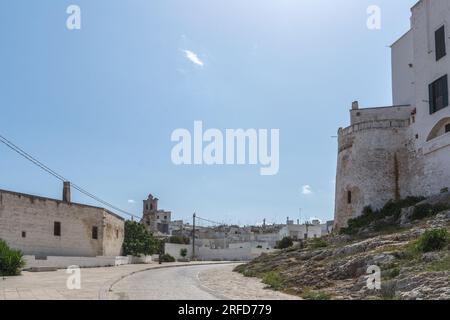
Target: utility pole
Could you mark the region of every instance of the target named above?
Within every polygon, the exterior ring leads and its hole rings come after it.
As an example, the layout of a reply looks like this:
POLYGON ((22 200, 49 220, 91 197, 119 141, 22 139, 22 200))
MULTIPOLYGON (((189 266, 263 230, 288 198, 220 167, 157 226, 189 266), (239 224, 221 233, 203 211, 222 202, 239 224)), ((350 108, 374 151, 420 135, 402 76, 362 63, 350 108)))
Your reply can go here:
POLYGON ((193 218, 193 222, 192 239, 192 260, 194 260, 195 256, 195 224, 196 214, 194 211, 193 218))

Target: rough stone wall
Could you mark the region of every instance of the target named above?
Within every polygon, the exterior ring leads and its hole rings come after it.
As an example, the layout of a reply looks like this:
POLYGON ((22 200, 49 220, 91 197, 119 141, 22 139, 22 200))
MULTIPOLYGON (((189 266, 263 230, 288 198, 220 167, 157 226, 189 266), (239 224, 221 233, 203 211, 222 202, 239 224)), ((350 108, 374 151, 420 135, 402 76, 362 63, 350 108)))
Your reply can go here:
POLYGON ((103 241, 103 256, 117 256, 121 255, 122 251, 122 247, 124 238, 124 223, 123 219, 119 218, 106 210, 104 210, 103 215, 103 222, 104 220, 103 229, 103 233, 102 237, 103 241))
POLYGON ((409 167, 407 147, 405 146, 407 127, 407 121, 376 121, 360 126, 355 126, 339 131, 339 147, 336 180, 335 215, 335 227, 339 229, 347 225, 347 220, 359 216, 365 206, 371 206, 374 210, 382 207, 387 201, 405 196, 409 193, 408 189, 403 187, 407 184, 409 167), (351 195, 349 200, 349 191, 351 195))
POLYGON ((105 256, 104 245, 108 248, 106 254, 114 256, 120 254, 120 250, 116 251, 120 239, 116 239, 112 245, 108 244, 109 236, 103 239, 104 234, 110 234, 108 227, 104 228, 104 219, 108 220, 110 225, 114 224, 123 233, 123 220, 105 213, 105 209, 60 201, 51 199, 0 190, 0 238, 6 241, 11 247, 22 250, 25 255, 60 256, 105 256), (61 236, 54 236, 54 222, 61 222, 61 236), (98 226, 98 239, 92 239, 92 226, 98 226), (23 231, 25 236, 22 236, 23 231))
POLYGON ((416 184, 412 183, 411 184, 413 188, 417 185, 421 186, 420 194, 426 196, 431 196, 440 193, 443 188, 450 188, 450 134, 445 135, 447 136, 441 138, 441 140, 447 140, 445 147, 433 149, 435 148, 423 150, 425 152, 420 160, 420 163, 423 167, 423 176, 418 176, 418 179, 422 181, 416 184))
POLYGON ((417 128, 417 123, 411 125, 410 120, 380 120, 369 122, 358 123, 339 131, 339 145, 336 181, 335 218, 335 227, 340 228, 346 226, 347 220, 359 216, 365 206, 370 205, 374 209, 378 209, 391 199, 402 198, 409 196, 428 196, 439 194, 443 188, 450 188, 450 133, 441 135, 423 144, 416 136, 417 128), (351 204, 347 203, 348 191, 351 191, 351 204))

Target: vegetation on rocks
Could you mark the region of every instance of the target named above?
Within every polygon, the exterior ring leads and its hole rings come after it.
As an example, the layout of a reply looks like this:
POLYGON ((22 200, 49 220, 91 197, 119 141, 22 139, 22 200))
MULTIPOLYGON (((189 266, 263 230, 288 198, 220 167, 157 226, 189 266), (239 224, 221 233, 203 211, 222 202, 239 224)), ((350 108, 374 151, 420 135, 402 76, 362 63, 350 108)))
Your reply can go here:
POLYGON ((14 250, 9 247, 6 242, 0 239, 0 276, 13 276, 20 275, 21 271, 25 264, 22 252, 18 250, 14 250))
POLYGON ((314 238, 310 243, 310 247, 313 249, 324 248, 328 246, 328 244, 326 240, 322 238, 314 238))
POLYGON ((306 288, 301 295, 302 298, 306 300, 329 300, 331 299, 331 295, 325 292, 321 291, 316 291, 309 288, 306 288))
POLYGON ((439 213, 440 212, 450 209, 449 205, 439 203, 434 205, 427 203, 423 203, 425 204, 420 204, 414 207, 413 213, 411 217, 412 220, 418 220, 423 219, 427 217, 431 217, 439 213))
POLYGON ((434 229, 432 230, 428 230, 422 235, 420 237, 417 241, 416 248, 420 251, 425 253, 433 251, 438 251, 444 249, 448 245, 449 241, 449 232, 445 229, 434 229))
POLYGON ((377 217, 369 217, 370 208, 365 208, 366 215, 358 219, 354 219, 344 233, 332 235, 324 238, 307 241, 277 252, 263 254, 249 263, 237 266, 234 270, 246 276, 260 278, 271 288, 312 300, 333 299, 450 299, 450 212, 439 198, 425 201, 420 198, 410 198, 397 202, 391 201, 378 211, 371 211, 377 217), (375 265, 381 269, 382 290, 375 290, 367 287, 368 268, 375 265), (423 212, 423 207, 427 209, 423 219, 418 219, 419 215, 414 216, 414 212, 423 212), (386 221, 387 225, 377 231, 376 227, 380 221, 386 221))
POLYGON ((280 290, 283 286, 283 280, 279 273, 278 273, 275 271, 270 271, 263 276, 262 281, 263 283, 268 285, 271 288, 275 290, 280 290))
POLYGON ((402 209, 413 206, 419 202, 425 199, 421 197, 408 197, 402 200, 394 201, 392 200, 386 203, 384 207, 379 210, 374 210, 369 206, 364 208, 361 216, 349 220, 347 228, 342 228, 340 232, 343 234, 354 235, 361 231, 371 227, 376 232, 382 231, 393 226, 398 226, 398 224, 402 209))

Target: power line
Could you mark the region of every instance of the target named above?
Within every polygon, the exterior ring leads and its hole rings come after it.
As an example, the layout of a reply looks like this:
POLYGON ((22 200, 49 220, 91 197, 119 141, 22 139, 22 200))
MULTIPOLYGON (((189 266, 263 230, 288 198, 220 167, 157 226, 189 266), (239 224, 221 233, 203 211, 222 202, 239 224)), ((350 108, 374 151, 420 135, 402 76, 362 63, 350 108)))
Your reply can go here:
POLYGON ((200 220, 214 224, 219 225, 225 225, 225 223, 218 222, 206 219, 196 216, 196 219, 200 220))
MULTIPOLYGON (((53 170, 25 151, 6 138, 0 134, 0 141, 9 148, 20 155, 51 175, 63 182, 69 180, 64 177, 53 170)), ((106 206, 116 211, 120 212, 129 216, 133 218, 141 218, 131 213, 119 208, 87 191, 79 186, 71 182, 72 187, 77 190, 81 193, 106 206)))

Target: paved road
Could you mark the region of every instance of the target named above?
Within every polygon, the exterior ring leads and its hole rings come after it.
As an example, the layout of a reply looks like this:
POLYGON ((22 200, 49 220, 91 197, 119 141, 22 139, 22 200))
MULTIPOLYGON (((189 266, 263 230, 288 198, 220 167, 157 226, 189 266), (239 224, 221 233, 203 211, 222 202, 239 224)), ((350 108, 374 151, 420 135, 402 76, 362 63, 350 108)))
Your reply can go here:
MULTIPOLYGON (((54 272, 22 272, 22 276, 0 278, 0 300, 8 299, 37 299, 54 300, 105 299, 111 285, 121 278, 140 271, 162 267, 156 263, 151 264, 129 265, 124 265, 113 267, 87 268, 81 269, 81 288, 78 290, 72 290, 67 287, 67 279, 72 275, 67 273, 64 268, 54 272)), ((162 266, 179 267, 187 263, 169 263, 162 266)), ((196 262, 189 262, 189 267, 198 263, 196 262)), ((197 262, 201 264, 205 264, 205 262, 197 262)))
POLYGON ((244 300, 273 300, 300 299, 297 297, 267 289, 265 285, 258 279, 245 277, 240 274, 232 271, 236 264, 226 264, 216 265, 196 265, 171 268, 155 269, 136 273, 124 278, 113 285, 108 295, 108 299, 153 300, 213 300, 222 299, 231 300, 235 299, 244 300))
POLYGON ((114 285, 109 295, 109 299, 132 300, 192 300, 214 300, 227 298, 209 290, 201 284, 198 277, 200 273, 218 267, 214 266, 202 265, 204 266, 196 266, 167 268, 145 271, 134 274, 123 279, 114 285))

